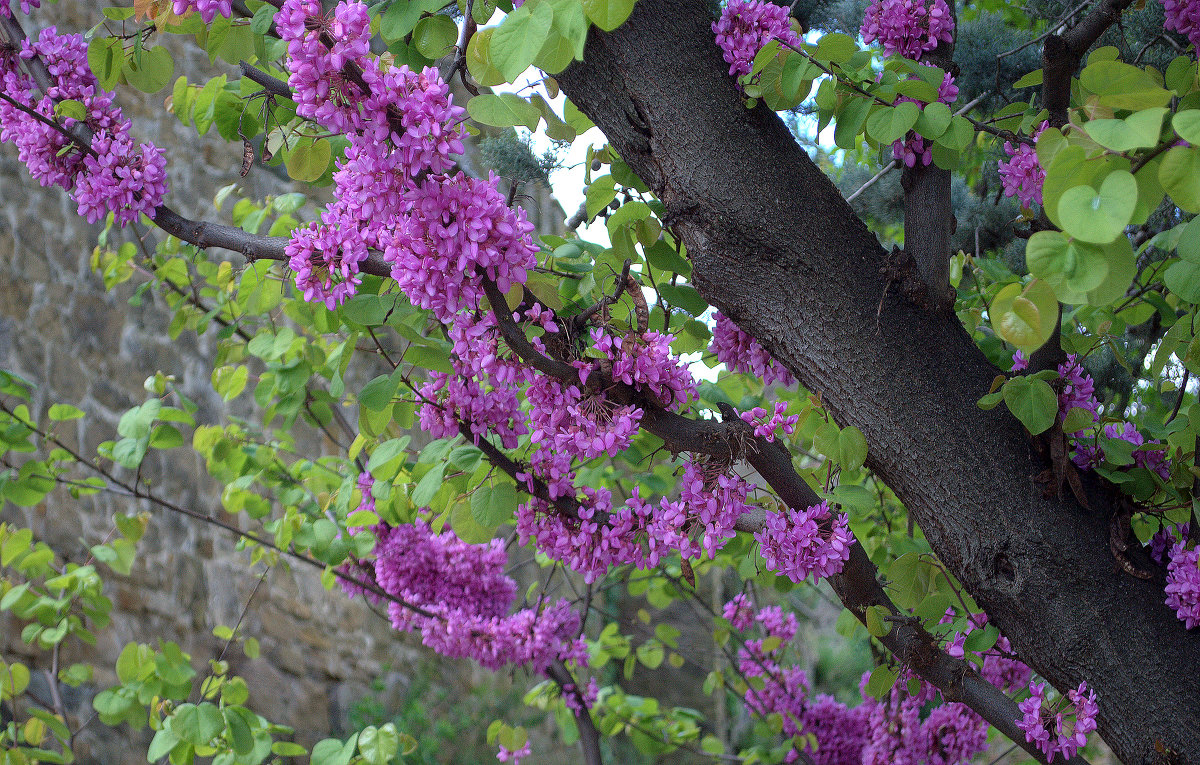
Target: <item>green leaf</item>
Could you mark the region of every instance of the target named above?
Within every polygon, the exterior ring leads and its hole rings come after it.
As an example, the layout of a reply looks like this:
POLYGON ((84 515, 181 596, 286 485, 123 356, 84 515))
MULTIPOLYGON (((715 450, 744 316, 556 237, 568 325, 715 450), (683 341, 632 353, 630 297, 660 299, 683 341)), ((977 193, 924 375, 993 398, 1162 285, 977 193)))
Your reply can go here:
POLYGON ((1196 213, 1200 211, 1200 148, 1192 147, 1174 147, 1166 153, 1159 168, 1159 179, 1164 189, 1178 206, 1188 212, 1196 213))
MULTIPOLYGON (((476 31, 468 44, 466 59, 468 70, 480 85, 491 87, 505 82, 504 76, 495 66, 492 59, 490 46, 493 28, 476 31)), ((471 101, 467 101, 469 111, 471 101)))
POLYGON ((388 723, 379 727, 369 726, 359 733, 358 744, 359 751, 369 765, 387 765, 399 751, 399 736, 393 723, 388 723))
POLYGON ((699 316, 707 310, 710 304, 690 285, 682 285, 660 284, 658 288, 659 294, 672 306, 681 308, 694 316, 699 316))
POLYGON ((571 64, 574 59, 574 50, 571 41, 559 33, 556 29, 552 27, 543 45, 534 60, 534 65, 539 69, 548 74, 557 74, 571 64))
POLYGON ((148 50, 143 50, 140 57, 134 56, 125 61, 124 73, 127 83, 145 93, 155 93, 163 89, 171 80, 174 74, 174 65, 170 54, 165 47, 157 46, 148 50))
POLYGON ((1042 231, 1034 234, 1026 245, 1026 260, 1031 274, 1037 278, 1045 281, 1053 290, 1059 301, 1066 303, 1085 303, 1088 299, 1087 292, 1102 284, 1108 275, 1109 262, 1104 248, 1068 238, 1065 234, 1055 231, 1042 231))
POLYGON ((815 64, 799 54, 791 53, 787 58, 784 64, 781 76, 781 87, 784 97, 791 101, 797 101, 807 96, 813 81, 824 72, 815 64))
POLYGON ((553 11, 548 3, 531 0, 526 4, 508 14, 500 26, 495 29, 491 37, 490 47, 492 62, 508 82, 515 82, 518 76, 531 65, 548 38, 553 21, 553 11))
POLYGON ((1125 119, 1096 119, 1085 124, 1085 130, 1097 143, 1113 151, 1124 152, 1139 148, 1150 148, 1157 145, 1164 116, 1168 113, 1168 109, 1161 107, 1136 111, 1125 119))
POLYGON ((886 609, 881 606, 874 605, 867 608, 864 614, 865 620, 865 625, 869 633, 874 637, 882 637, 887 635, 891 630, 891 623, 885 618, 889 615, 886 609))
POLYGON ((48 416, 52 421, 61 421, 78 419, 86 415, 83 411, 74 406, 63 404, 56 404, 49 407, 48 416))
POLYGON ((537 107, 514 93, 503 93, 501 94, 482 94, 472 98, 467 103, 467 110, 471 118, 482 124, 500 127, 524 126, 531 130, 536 129, 541 117, 541 112, 537 107))
POLYGON ((412 438, 406 435, 398 438, 391 439, 376 447, 371 454, 367 467, 368 471, 379 480, 386 480, 392 477, 379 473, 385 466, 401 457, 407 453, 407 448, 412 438))
POLYGON ((355 733, 345 742, 333 738, 321 740, 313 747, 311 755, 311 765, 348 765, 353 757, 358 743, 359 734, 355 733))
MULTIPOLYGON (((920 115, 920 109, 916 103, 906 101, 894 107, 877 107, 870 115, 866 122, 867 134, 881 144, 890 144, 903 138, 916 124, 920 115)), ((946 120, 947 126, 949 122, 949 114, 946 120)))
POLYGON ((29 685, 31 676, 29 670, 24 664, 17 662, 9 664, 0 659, 0 700, 9 700, 22 694, 29 685))
POLYGON ((857 136, 861 131, 871 109, 873 103, 870 99, 849 95, 837 115, 834 134, 835 144, 840 148, 847 150, 854 150, 857 145, 857 136))
POLYGON ((937 139, 937 145, 956 151, 961 151, 971 144, 975 137, 975 130, 969 120, 961 116, 954 116, 945 133, 937 139))
POLYGON ((444 463, 435 466, 420 479, 413 491, 411 497, 412 503, 418 507, 427 507, 433 499, 443 484, 444 473, 446 465, 444 463))
POLYGON ((506 481, 500 481, 494 484, 490 483, 482 485, 471 495, 470 506, 472 517, 478 525, 486 529, 494 529, 500 525, 512 521, 518 504, 514 485, 506 481))
POLYGON ((1099 104, 1117 109, 1138 110, 1166 106, 1173 94, 1162 88, 1150 74, 1143 70, 1128 64, 1113 60, 1092 62, 1081 72, 1080 81, 1083 87, 1100 96, 1099 104))
POLYGON ((839 64, 847 62, 859 49, 855 39, 846 34, 834 32, 825 34, 818 40, 814 58, 839 64))
POLYGON ((149 762, 154 762, 166 756, 177 746, 181 743, 180 738, 172 731, 170 727, 162 727, 155 735, 147 751, 147 758, 149 762))
POLYGON ((360 294, 355 296, 341 306, 339 310, 346 319, 352 322, 366 326, 378 326, 384 323, 388 309, 393 301, 389 300, 385 303, 378 295, 360 294))
POLYGON ((225 737, 235 753, 241 755, 249 754, 254 748, 255 744, 252 731, 258 724, 257 718, 246 709, 239 707, 227 707, 222 710, 226 725, 225 737))
POLYGON ((938 102, 928 104, 922 109, 913 129, 926 139, 938 139, 946 133, 953 121, 953 113, 947 104, 938 102))
POLYGON ((1164 281, 1169 290, 1181 298, 1191 303, 1200 303, 1200 263, 1187 260, 1180 260, 1171 265, 1164 274, 1164 281))
POLYGON ((605 32, 612 31, 621 25, 626 20, 633 10, 634 0, 583 0, 583 8, 589 20, 605 32))
POLYGON ((531 98, 531 104, 537 107, 546 123, 545 133, 552 140, 573 141, 576 136, 575 130, 558 116, 550 105, 540 94, 533 94, 531 98))
POLYGON ((1102 244, 1112 241, 1120 236, 1132 219, 1138 196, 1137 182, 1128 171, 1117 170, 1108 174, 1103 180, 1098 191, 1090 186, 1077 186, 1067 189, 1060 198, 1058 204, 1058 214, 1066 232, 1080 241, 1102 244))
POLYGON ((871 672, 867 683, 864 690, 866 694, 876 699, 880 699, 889 692, 896 682, 898 674, 895 669, 885 666, 877 666, 871 672))
POLYGON ((407 36, 417 25, 422 16, 426 13, 433 13, 448 4, 447 0, 398 0, 392 2, 380 18, 380 33, 386 41, 393 42, 407 36))
POLYGON ((330 142, 324 138, 312 139, 305 138, 298 141, 292 150, 285 155, 284 162, 290 177, 298 181, 307 182, 313 182, 322 177, 329 166, 332 153, 332 148, 330 142))
POLYGON ((1187 141, 1194 146, 1200 145, 1200 109, 1181 110, 1172 118, 1172 126, 1179 137, 1187 141))
POLYGON ((1024 75, 1012 85, 1014 88, 1019 89, 1041 85, 1043 81, 1043 73, 1041 69, 1037 69, 1024 75))
POLYGON ((995 295, 989 308, 989 315, 996 335, 1028 354, 1045 344, 1052 334, 1058 318, 1058 301, 1053 290, 1045 281, 1034 279, 1027 284, 1013 283, 1006 286, 995 295))
POLYGON ((450 17, 438 14, 422 18, 416 25, 412 33, 412 42, 419 53, 427 58, 435 60, 444 56, 451 52, 456 42, 458 33, 457 26, 450 17))
POLYGON ((593 218, 613 201, 616 196, 615 181, 611 175, 605 175, 595 179, 588 185, 585 196, 586 202, 586 209, 589 219, 593 218))
POLYGON ((87 50, 87 59, 89 66, 104 90, 112 90, 119 81, 124 55, 120 38, 96 36, 89 42, 87 50))
POLYGON ((359 393, 358 399, 361 406, 371 411, 383 411, 390 403, 399 385, 399 379, 395 373, 378 376, 366 384, 359 393))
POLYGON ((73 119, 77 121, 83 121, 87 116, 87 111, 86 107, 82 102, 72 99, 65 99, 58 102, 54 108, 54 115, 60 119, 73 119))
POLYGON ((845 470, 854 470, 862 466, 866 459, 868 448, 865 438, 859 429, 854 426, 849 426, 841 430, 838 438, 836 460, 845 470))
POLYGON ((223 366, 213 370, 212 382, 214 390, 226 401, 232 400, 242 393, 248 381, 248 368, 243 365, 232 366, 223 366))
POLYGON ((410 345, 404 354, 404 362, 422 368, 447 374, 453 373, 453 368, 451 364, 448 349, 441 345, 410 345))
POLYGON ((1057 397, 1050 385, 1045 381, 1028 377, 1019 376, 1008 380, 1003 387, 1005 402, 1009 409, 1032 434, 1036 435, 1050 428, 1057 417, 1058 407, 1057 397))
POLYGON ((224 720, 219 708, 208 702, 199 705, 189 704, 181 705, 175 712, 171 719, 170 730, 182 740, 198 747, 208 745, 224 728, 224 720))

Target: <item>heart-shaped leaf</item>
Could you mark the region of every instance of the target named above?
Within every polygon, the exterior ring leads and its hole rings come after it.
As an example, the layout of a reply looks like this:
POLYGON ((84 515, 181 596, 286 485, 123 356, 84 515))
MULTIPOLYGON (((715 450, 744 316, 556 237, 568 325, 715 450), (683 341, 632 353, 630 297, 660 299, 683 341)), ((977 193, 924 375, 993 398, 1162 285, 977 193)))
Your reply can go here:
POLYGON ((1025 285, 1018 283, 1009 284, 1000 291, 992 301, 989 311, 994 331, 1000 338, 1027 353, 1031 353, 1042 345, 1050 338, 1057 320, 1058 310, 1058 301, 1053 290, 1046 282, 1036 279, 1025 285))
POLYGON ((1064 191, 1058 202, 1058 214, 1065 231, 1073 237, 1082 241, 1100 244, 1111 242, 1119 236, 1132 219, 1137 200, 1137 182, 1131 174, 1124 170, 1117 170, 1104 177, 1099 190, 1087 185, 1075 186, 1064 191))

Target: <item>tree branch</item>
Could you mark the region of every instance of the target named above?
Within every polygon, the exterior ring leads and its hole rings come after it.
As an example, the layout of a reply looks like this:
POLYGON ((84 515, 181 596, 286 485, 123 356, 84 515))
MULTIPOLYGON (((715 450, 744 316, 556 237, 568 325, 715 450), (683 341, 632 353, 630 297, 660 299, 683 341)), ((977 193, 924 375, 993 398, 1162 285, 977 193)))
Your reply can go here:
POLYGON ((1132 4, 1133 0, 1099 0, 1082 20, 1069 30, 1061 34, 1050 34, 1045 40, 1042 59, 1043 79, 1042 97, 1044 106, 1049 112, 1050 126, 1060 128, 1066 124, 1070 98, 1070 81, 1084 55, 1106 30, 1120 19, 1121 14, 1132 4))

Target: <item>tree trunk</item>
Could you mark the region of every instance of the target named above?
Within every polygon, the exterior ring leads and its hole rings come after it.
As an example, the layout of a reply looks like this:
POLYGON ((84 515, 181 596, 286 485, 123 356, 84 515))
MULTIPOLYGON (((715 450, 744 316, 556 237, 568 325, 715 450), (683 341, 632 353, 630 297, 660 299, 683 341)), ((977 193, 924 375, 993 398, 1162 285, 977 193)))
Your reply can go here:
POLYGON ((763 343, 843 424, 860 427, 870 446, 868 466, 898 494, 938 554, 1008 637, 1020 656, 1061 691, 1086 681, 1099 695, 1101 735, 1124 763, 1160 762, 1162 752, 1178 752, 1177 762, 1200 762, 1200 635, 1188 633, 1164 603, 1163 581, 1142 581, 1117 571, 1108 544, 1112 499, 1097 485, 1088 485, 1090 510, 1069 497, 1048 497, 1035 478, 1044 468, 1021 425, 1002 407, 985 413, 975 405, 997 374, 951 312, 904 295, 888 255, 772 112, 762 106, 746 110, 713 39, 706 4, 681 0, 639 0, 630 21, 610 35, 591 30, 584 59, 557 77, 564 91, 605 133, 622 158, 648 183, 667 208, 667 224, 688 248, 695 284, 709 301, 763 343))

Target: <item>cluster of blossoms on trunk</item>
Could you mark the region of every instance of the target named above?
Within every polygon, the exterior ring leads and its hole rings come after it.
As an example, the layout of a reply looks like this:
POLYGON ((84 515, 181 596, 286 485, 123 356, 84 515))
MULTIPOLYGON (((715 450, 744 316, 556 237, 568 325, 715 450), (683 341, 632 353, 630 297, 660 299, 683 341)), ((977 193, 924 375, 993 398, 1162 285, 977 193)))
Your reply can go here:
MULTIPOLYGON (((1095 394, 1095 384, 1077 356, 1072 354, 1056 368, 1062 380, 1058 395, 1059 423, 1065 422, 1072 410, 1084 411, 1092 424, 1067 434, 1073 451, 1071 459, 1082 470, 1092 470, 1104 464, 1105 452, 1100 437, 1124 441, 1136 447, 1132 452, 1133 464, 1128 467, 1148 470, 1164 481, 1170 480, 1172 463, 1155 439, 1147 439, 1133 423, 1123 421, 1102 423, 1100 403, 1095 394)), ((1167 566, 1166 603, 1189 630, 1200 625, 1200 549, 1190 537, 1185 523, 1182 527, 1164 527, 1151 541, 1149 548, 1151 556, 1157 563, 1167 566)), ((1014 354, 1012 371, 1019 372, 1027 369, 1028 361, 1021 353, 1014 354)))

